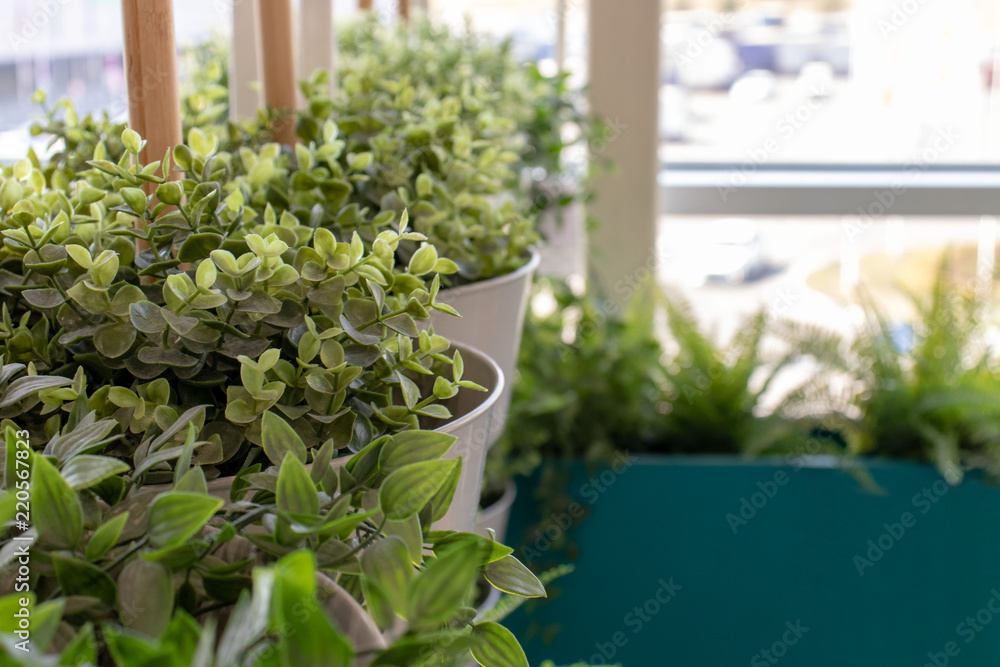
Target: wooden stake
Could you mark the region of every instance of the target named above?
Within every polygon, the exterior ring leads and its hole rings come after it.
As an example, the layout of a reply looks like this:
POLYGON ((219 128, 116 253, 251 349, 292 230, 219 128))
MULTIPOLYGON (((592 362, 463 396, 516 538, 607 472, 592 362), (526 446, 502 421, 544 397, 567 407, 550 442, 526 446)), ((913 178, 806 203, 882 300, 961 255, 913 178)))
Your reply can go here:
POLYGON ((358 0, 358 10, 371 11, 373 7, 373 0, 358 0))
POLYGON ((296 78, 294 62, 292 13, 290 0, 257 0, 262 60, 264 101, 268 107, 284 112, 276 121, 274 135, 276 140, 285 145, 292 145, 298 141, 295 134, 296 78))
MULTIPOLYGON (((172 0, 122 0, 124 55, 129 104, 129 126, 143 137, 147 144, 138 157, 143 164, 162 161, 168 150, 183 142, 177 63, 177 50, 175 38, 172 0)), ((161 164, 158 174, 170 180, 177 180, 182 174, 171 170, 164 171, 165 165, 161 164)), ((147 181, 142 187, 147 194, 152 194, 157 186, 147 181)), ((145 241, 136 238, 136 249, 139 253, 148 247, 145 241)))
MULTIPOLYGON (((148 142, 140 157, 144 164, 163 159, 167 150, 183 142, 177 67, 177 59, 172 0, 122 0, 124 56, 129 102, 129 125, 148 142)), ((156 188, 150 182, 145 189, 150 192, 156 188)), ((180 174, 168 173, 166 178, 177 178, 180 174)))
POLYGON ((398 0, 398 7, 400 18, 408 23, 410 20, 410 0, 398 0))

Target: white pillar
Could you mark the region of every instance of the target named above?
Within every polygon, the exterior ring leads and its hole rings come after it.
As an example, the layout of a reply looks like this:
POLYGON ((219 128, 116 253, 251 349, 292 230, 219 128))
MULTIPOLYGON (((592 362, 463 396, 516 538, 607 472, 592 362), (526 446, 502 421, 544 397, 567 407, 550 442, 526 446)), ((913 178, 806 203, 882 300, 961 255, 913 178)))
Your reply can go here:
POLYGON ((262 102, 259 87, 255 89, 251 84, 260 81, 260 74, 257 19, 253 0, 234 0, 233 5, 231 52, 229 74, 230 104, 230 119, 235 120, 253 117, 262 106, 262 102))
POLYGON ((594 180, 596 198, 591 210, 601 226, 591 236, 590 251, 592 264, 609 297, 621 304, 631 297, 640 282, 655 276, 657 260, 655 246, 657 203, 658 94, 660 75, 659 43, 660 3, 649 0, 591 0, 589 4, 589 56, 591 110, 608 123, 608 131, 592 146, 591 162, 611 159, 615 166, 613 171, 600 173, 594 180))
POLYGON ((332 0, 301 0, 300 9, 300 25, 299 36, 300 50, 299 59, 301 78, 308 78, 317 68, 331 71, 330 93, 334 93, 336 82, 336 45, 332 0))

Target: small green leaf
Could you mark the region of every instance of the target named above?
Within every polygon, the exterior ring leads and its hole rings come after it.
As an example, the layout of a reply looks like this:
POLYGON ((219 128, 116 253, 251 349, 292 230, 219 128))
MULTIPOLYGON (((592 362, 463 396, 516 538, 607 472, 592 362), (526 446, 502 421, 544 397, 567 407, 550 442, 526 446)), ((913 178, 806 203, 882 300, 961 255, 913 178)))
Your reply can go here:
POLYGON ((454 612, 461 606, 474 588, 479 570, 474 554, 476 545, 469 543, 451 549, 446 553, 429 563, 409 587, 407 604, 408 618, 413 624, 426 627, 434 627, 449 620, 454 612))
POLYGON ((119 475, 130 470, 130 465, 118 459, 106 456, 84 455, 79 455, 70 459, 62 469, 63 479, 75 490, 89 488, 112 476, 119 475))
POLYGON ((395 470, 414 463, 440 459, 452 446, 458 439, 454 436, 434 431, 414 430, 408 430, 396 434, 383 446, 379 458, 379 466, 382 471, 388 474, 395 470))
POLYGON ((149 507, 149 525, 148 538, 151 545, 157 548, 179 545, 194 536, 208 521, 223 504, 223 500, 212 497, 185 492, 174 491, 158 496, 149 507))
POLYGON ((363 573, 378 585, 388 598, 394 610, 401 612, 406 608, 408 589, 416 573, 404 541, 400 537, 391 536, 377 541, 361 553, 361 565, 363 573))
POLYGON ((507 593, 523 597, 545 597, 546 593, 544 587, 534 574, 511 554, 489 564, 484 572, 484 577, 496 588, 507 593))
POLYGON ((127 151, 133 154, 137 154, 141 151, 143 143, 139 134, 130 128, 126 128, 122 134, 122 142, 127 151))
POLYGON ((473 627, 472 635, 477 641, 471 650, 473 656, 478 663, 484 667, 530 667, 524 651, 511 631, 496 622, 487 621, 478 623, 473 627))
POLYGON ((426 243, 414 253, 409 262, 408 267, 408 272, 414 275, 419 276, 423 275, 432 271, 438 259, 437 249, 432 245, 426 243))
POLYGON ((396 470, 385 479, 379 491, 379 503, 381 511, 389 520, 403 520, 418 513, 446 482, 452 472, 459 464, 458 460, 453 459, 445 461, 427 461, 408 465, 396 470))
POLYGON ((179 183, 175 181, 168 181, 159 185, 155 192, 155 196, 161 202, 170 205, 177 205, 182 201, 183 191, 179 183))
POLYGON ((269 411, 263 414, 261 433, 262 445, 265 453, 273 464, 280 465, 288 453, 292 454, 302 463, 306 462, 307 450, 302 440, 292 427, 280 416, 269 411))
POLYGON ((129 517, 129 512, 123 512, 100 526, 93 534, 87 544, 85 554, 87 560, 93 562, 98 560, 108 553, 117 543, 120 536, 129 517))
POLYGON ((33 456, 31 496, 32 508, 32 518, 42 541, 59 548, 73 548, 79 543, 83 530, 83 509, 78 496, 50 462, 43 456, 33 456))
POLYGON ((112 322, 101 326, 94 332, 94 344, 100 354, 109 358, 117 358, 123 355, 130 349, 136 338, 136 328, 128 323, 118 323, 112 322))
POLYGON ((123 625, 154 638, 161 636, 170 624, 174 603, 174 586, 170 572, 163 564, 136 557, 127 563, 118 577, 117 604, 123 625))
POLYGON ((276 502, 279 510, 292 514, 315 515, 319 513, 319 497, 315 486, 304 464, 291 452, 287 452, 279 470, 276 494, 276 502))
POLYGON ((132 211, 141 216, 145 212, 147 205, 147 198, 145 194, 141 189, 137 188, 126 187, 121 189, 119 193, 132 211))

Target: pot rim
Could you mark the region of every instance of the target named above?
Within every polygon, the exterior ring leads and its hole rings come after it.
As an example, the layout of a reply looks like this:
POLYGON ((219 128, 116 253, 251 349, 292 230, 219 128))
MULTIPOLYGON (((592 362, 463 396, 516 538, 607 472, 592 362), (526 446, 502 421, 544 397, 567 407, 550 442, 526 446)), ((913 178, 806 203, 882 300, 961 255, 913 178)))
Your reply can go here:
POLYGON ((477 348, 460 342, 452 341, 452 348, 461 352, 463 357, 476 356, 485 361, 488 366, 492 368, 498 380, 493 388, 487 387, 488 394, 480 404, 470 411, 456 417, 437 427, 432 431, 441 431, 445 429, 453 429, 462 427, 482 416, 496 405, 503 393, 506 383, 506 379, 502 370, 496 361, 491 357, 477 348))
POLYGON ((440 295, 463 295, 480 291, 486 291, 496 287, 520 280, 526 276, 530 276, 537 268, 541 260, 541 256, 536 247, 528 248, 529 257, 526 263, 514 271, 502 275, 468 284, 442 289, 440 295))
POLYGON ((499 514, 511 506, 516 498, 517 492, 517 487, 513 480, 508 480, 505 486, 504 492, 498 500, 488 506, 479 508, 479 517, 486 517, 495 514, 499 514))

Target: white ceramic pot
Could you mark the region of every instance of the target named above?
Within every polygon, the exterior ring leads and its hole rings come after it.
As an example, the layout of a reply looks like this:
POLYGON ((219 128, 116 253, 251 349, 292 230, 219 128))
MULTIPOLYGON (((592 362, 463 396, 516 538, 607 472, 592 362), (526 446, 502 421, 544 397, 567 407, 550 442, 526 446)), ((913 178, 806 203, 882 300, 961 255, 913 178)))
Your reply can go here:
POLYGON ((505 491, 498 500, 489 506, 480 510, 477 516, 475 532, 489 537, 488 529, 493 529, 495 533, 495 538, 499 543, 504 543, 509 522, 512 505, 516 497, 516 485, 509 481, 505 491))
POLYGON ((507 381, 499 402, 499 413, 503 417, 495 422, 495 431, 490 434, 489 446, 494 444, 502 432, 509 408, 524 320, 532 279, 540 260, 538 253, 532 250, 529 262, 514 272, 480 282, 440 291, 438 299, 454 307, 462 316, 456 317, 434 311, 429 321, 433 324, 435 331, 452 341, 477 348, 496 361, 507 381))
POLYGON ((454 344, 452 348, 461 351, 465 369, 463 379, 468 379, 486 388, 486 392, 462 390, 454 397, 444 402, 453 415, 452 420, 434 430, 456 436, 457 440, 444 458, 463 458, 460 480, 449 510, 445 517, 434 525, 437 530, 470 531, 474 529, 483 479, 487 450, 495 441, 495 434, 502 429, 502 415, 500 409, 505 383, 505 376, 499 365, 482 351, 464 344, 454 344))

